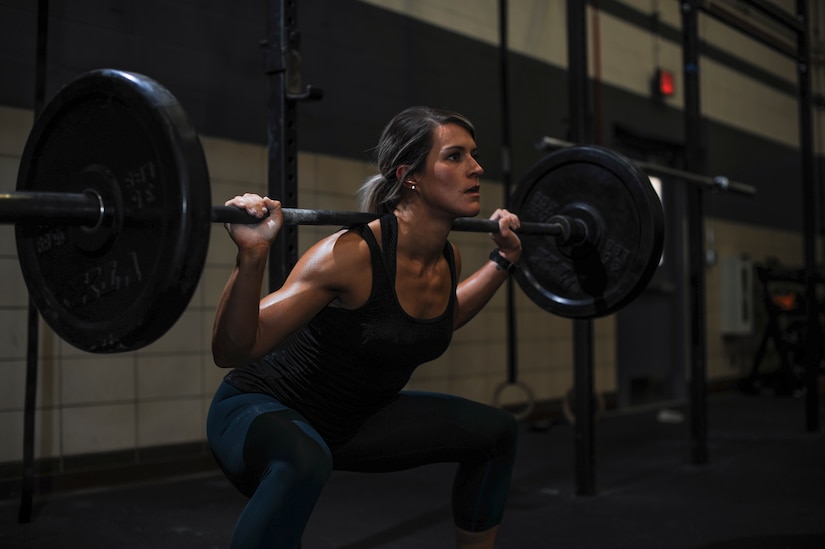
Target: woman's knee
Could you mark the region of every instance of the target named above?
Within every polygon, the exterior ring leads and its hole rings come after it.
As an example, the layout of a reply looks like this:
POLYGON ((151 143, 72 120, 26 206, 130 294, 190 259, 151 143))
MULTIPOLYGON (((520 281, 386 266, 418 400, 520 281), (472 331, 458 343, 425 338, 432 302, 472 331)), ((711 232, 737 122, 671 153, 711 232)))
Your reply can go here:
POLYGON ((498 409, 492 408, 487 418, 486 425, 490 443, 492 447, 492 453, 497 456, 508 455, 514 455, 517 447, 519 431, 519 425, 517 419, 511 413, 498 409))
POLYGON ((294 456, 298 456, 298 460, 293 460, 290 465, 298 481, 298 486, 311 487, 319 493, 329 478, 333 469, 333 458, 327 446, 317 444, 316 440, 309 438, 296 445, 294 456))
POLYGON ((244 460, 248 469, 261 476, 272 474, 285 476, 284 481, 308 488, 316 486, 319 491, 327 481, 332 471, 333 461, 330 450, 315 432, 307 429, 292 421, 284 422, 278 413, 261 415, 252 422, 244 444, 244 460))

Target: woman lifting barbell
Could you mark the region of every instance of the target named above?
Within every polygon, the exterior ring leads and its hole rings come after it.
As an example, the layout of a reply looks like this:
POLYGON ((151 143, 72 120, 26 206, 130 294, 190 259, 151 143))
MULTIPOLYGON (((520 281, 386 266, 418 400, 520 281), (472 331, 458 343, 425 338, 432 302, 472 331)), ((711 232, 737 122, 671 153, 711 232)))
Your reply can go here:
POLYGON ((490 218, 498 221, 500 231, 491 235, 498 248, 481 268, 460 283, 461 259, 457 249, 447 240, 454 218, 480 214, 480 167, 472 123, 457 113, 415 106, 396 115, 384 129, 377 150, 379 172, 360 188, 363 210, 384 214, 380 219, 335 233, 312 246, 299 261, 280 289, 260 299, 269 247, 283 224, 278 201, 246 193, 227 202, 263 219, 258 225, 228 224, 228 231, 238 248, 236 264, 219 303, 213 331, 213 355, 217 366, 233 368, 217 391, 208 414, 207 433, 210 447, 227 478, 250 499, 235 525, 231 546, 296 548, 317 499, 332 470, 385 473, 443 461, 459 463, 453 487, 452 504, 458 548, 492 548, 503 514, 517 444, 518 424, 509 412, 454 396, 402 390, 416 366, 440 356, 448 347, 453 331, 470 321, 494 295, 521 256, 518 216, 499 208, 490 218))

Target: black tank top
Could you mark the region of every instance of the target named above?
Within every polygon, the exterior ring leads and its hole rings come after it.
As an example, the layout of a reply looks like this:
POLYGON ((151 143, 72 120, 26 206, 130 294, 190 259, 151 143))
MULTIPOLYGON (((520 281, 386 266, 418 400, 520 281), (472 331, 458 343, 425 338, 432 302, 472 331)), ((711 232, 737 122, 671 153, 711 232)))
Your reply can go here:
POLYGON ((403 310, 395 294, 397 221, 393 214, 381 218, 382 248, 367 225, 356 226, 350 229, 365 239, 371 251, 372 273, 372 291, 366 303, 353 311, 327 306, 307 325, 272 353, 228 374, 224 380, 242 391, 271 394, 286 405, 302 414, 330 445, 340 444, 349 438, 365 419, 392 400, 405 385, 416 367, 439 356, 447 349, 452 337, 457 281, 452 246, 447 242, 443 252, 451 271, 452 287, 448 305, 443 314, 431 319, 415 319, 403 310))

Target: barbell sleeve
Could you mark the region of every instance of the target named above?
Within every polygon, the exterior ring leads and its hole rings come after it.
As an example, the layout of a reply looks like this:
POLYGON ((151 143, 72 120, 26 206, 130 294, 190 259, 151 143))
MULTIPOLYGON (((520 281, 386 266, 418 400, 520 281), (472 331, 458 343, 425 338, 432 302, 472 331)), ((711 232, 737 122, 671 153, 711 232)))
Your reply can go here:
POLYGON ((98 223, 103 214, 103 204, 99 196, 93 193, 32 192, 1 192, 0 197, 0 220, 4 223, 64 223, 93 226, 98 223))

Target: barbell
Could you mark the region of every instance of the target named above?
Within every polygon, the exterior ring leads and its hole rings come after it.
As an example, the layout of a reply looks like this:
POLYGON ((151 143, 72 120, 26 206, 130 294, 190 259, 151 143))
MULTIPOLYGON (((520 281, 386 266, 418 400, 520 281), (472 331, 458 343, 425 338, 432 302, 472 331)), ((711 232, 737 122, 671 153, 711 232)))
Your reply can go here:
MULTIPOLYGON (((60 337, 81 350, 99 353, 125 352, 144 347, 165 334, 183 314, 193 296, 205 264, 211 223, 254 223, 260 221, 237 208, 212 206, 208 169, 197 133, 177 99, 156 80, 134 73, 102 68, 84 74, 65 85, 45 107, 33 126, 21 158, 16 191, 0 194, 0 223, 14 223, 19 262, 28 290, 45 321, 60 337)), ((591 318, 615 313, 645 289, 658 264, 663 244, 664 227, 662 206, 646 175, 621 154, 599 147, 582 146, 553 152, 533 166, 515 192, 508 207, 520 216, 523 256, 515 276, 527 296, 546 311, 570 318, 591 318)), ((374 213, 284 208, 285 224, 350 226, 377 218, 374 213)), ((496 221, 461 218, 452 225, 456 231, 495 232, 496 221)))

